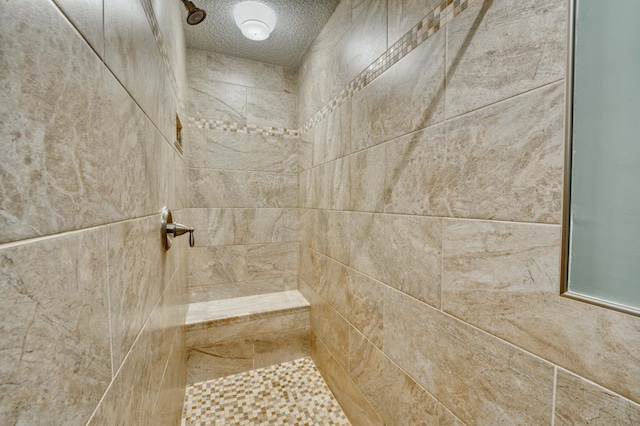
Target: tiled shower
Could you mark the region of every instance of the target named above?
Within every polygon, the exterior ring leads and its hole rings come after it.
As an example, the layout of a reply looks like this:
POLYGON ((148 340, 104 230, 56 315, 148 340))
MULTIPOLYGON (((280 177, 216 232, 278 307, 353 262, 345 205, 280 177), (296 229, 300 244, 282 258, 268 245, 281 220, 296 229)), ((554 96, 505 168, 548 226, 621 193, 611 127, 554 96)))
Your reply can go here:
POLYGON ((309 323, 265 340, 236 344, 253 357, 228 356, 227 374, 269 364, 274 346, 293 341, 291 355, 310 356, 353 425, 640 424, 640 318, 559 297, 567 15, 567 0, 342 0, 296 71, 185 47, 180 1, 152 0, 26 0, 0 2, 0 55, 2 160, 0 170, 0 424, 56 424, 179 425, 190 358, 184 326, 188 304, 299 290, 310 304, 309 323), (181 237, 165 252, 159 237, 160 210, 168 205, 177 221, 196 228, 194 249, 181 237), (181 144, 176 133, 177 118, 183 125, 181 144))

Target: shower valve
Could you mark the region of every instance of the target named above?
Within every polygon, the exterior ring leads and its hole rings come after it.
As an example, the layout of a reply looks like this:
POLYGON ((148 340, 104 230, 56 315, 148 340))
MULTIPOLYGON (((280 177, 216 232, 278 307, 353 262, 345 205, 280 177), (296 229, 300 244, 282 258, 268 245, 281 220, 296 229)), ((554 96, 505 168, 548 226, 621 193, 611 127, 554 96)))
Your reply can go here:
POLYGON ((195 247, 194 229, 178 223, 173 222, 171 211, 166 207, 164 207, 162 213, 162 223, 161 230, 162 240, 166 251, 170 249, 173 241, 173 238, 184 234, 189 233, 189 247, 195 247))

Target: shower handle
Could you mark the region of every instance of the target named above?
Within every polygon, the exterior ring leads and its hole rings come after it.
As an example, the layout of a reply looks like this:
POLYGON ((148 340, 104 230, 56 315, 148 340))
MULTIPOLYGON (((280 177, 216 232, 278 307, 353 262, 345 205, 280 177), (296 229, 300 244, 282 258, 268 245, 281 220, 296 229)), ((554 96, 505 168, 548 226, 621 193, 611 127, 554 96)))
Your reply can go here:
POLYGON ((194 233, 194 229, 178 223, 173 222, 171 211, 165 206, 162 211, 161 237, 165 250, 169 250, 173 242, 173 238, 184 234, 189 233, 189 243, 190 247, 194 247, 195 243, 194 233))

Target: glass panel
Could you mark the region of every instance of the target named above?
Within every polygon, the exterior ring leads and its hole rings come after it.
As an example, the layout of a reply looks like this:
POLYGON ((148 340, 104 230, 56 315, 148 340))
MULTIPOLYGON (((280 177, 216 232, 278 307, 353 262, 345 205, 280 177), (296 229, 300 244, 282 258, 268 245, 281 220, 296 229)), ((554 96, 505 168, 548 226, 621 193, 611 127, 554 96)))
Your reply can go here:
POLYGON ((640 0, 579 0, 576 7, 573 86, 573 116, 569 267, 569 291, 640 309, 640 0))

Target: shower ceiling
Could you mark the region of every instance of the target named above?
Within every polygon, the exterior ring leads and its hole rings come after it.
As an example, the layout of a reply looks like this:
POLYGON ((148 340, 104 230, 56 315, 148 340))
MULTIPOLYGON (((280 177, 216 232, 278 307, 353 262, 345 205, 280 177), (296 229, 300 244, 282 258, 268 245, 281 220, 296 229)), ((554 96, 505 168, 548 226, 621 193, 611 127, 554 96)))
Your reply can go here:
POLYGON ((244 0, 197 0, 196 6, 206 11, 208 17, 196 27, 184 24, 187 46, 189 47, 291 68, 297 68, 309 47, 333 12, 340 0, 258 0, 271 8, 276 12, 278 20, 275 28, 268 39, 263 41, 253 41, 244 37, 234 21, 233 7, 244 0))

